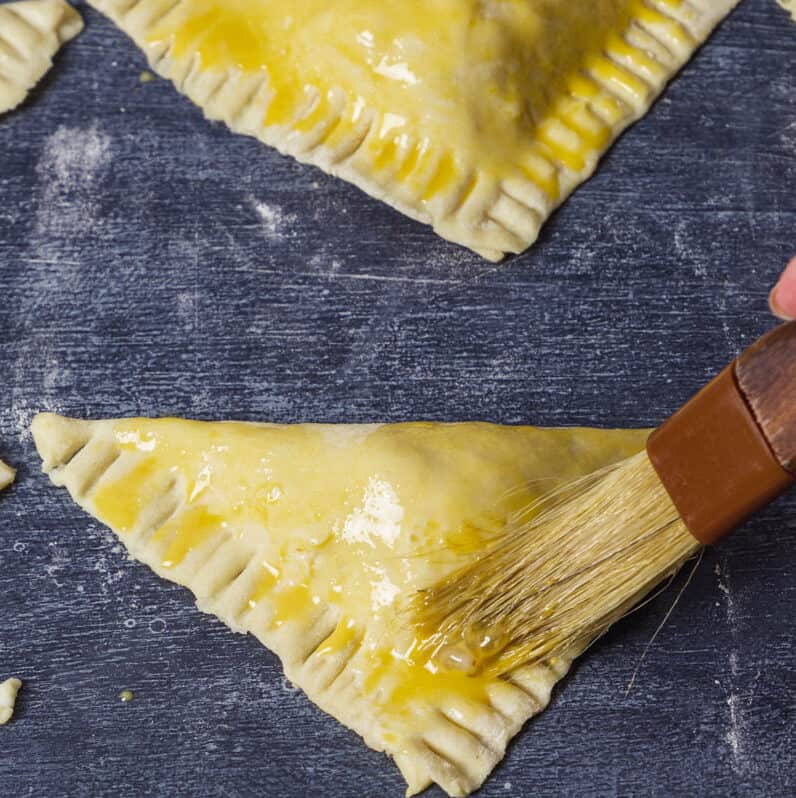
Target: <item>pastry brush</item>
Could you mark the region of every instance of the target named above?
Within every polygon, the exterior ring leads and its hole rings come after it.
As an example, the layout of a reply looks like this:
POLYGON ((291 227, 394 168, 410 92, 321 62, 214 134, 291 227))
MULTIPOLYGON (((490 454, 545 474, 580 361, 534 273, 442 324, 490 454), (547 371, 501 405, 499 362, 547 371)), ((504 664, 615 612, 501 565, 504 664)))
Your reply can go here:
POLYGON ((555 490, 519 515, 506 533, 476 561, 415 596, 414 605, 427 656, 475 672, 499 674, 558 655, 575 656, 704 545, 713 545, 796 482, 796 321, 775 329, 750 347, 650 436, 644 452, 555 490))

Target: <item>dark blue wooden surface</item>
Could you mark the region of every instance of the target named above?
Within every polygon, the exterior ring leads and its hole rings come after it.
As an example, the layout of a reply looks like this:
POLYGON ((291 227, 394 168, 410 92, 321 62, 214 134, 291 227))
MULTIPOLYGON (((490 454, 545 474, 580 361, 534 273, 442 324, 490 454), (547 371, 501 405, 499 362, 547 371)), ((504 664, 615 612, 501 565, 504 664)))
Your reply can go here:
MULTIPOLYGON (((594 178, 554 217, 532 250, 495 268, 343 184, 208 122, 166 82, 140 83, 143 58, 119 31, 83 6, 88 30, 58 58, 57 67, 21 110, 0 119, 0 454, 19 468, 19 482, 0 498, 0 677, 15 674, 26 680, 15 722, 0 731, 0 796, 398 796, 403 790, 398 770, 283 682, 276 660, 254 640, 237 636, 193 609, 188 594, 127 560, 116 541, 42 477, 26 424, 41 408, 97 417, 143 414, 297 421, 484 419, 508 423, 654 425, 770 324, 765 294, 796 244, 796 28, 772 0, 746 0, 647 117, 618 143, 594 178), (130 706, 117 701, 123 687, 137 693, 130 706)), ((629 695, 624 691, 646 645, 674 598, 671 590, 629 618, 585 656, 548 711, 524 731, 480 796, 786 796, 796 791, 795 500, 774 505, 720 550, 706 555, 676 609, 650 649, 629 695)))

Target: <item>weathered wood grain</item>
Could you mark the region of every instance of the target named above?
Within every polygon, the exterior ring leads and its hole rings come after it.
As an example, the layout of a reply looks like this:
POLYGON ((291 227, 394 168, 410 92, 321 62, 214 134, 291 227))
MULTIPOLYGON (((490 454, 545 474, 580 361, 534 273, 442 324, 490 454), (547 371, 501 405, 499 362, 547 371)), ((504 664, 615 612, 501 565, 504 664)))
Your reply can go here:
MULTIPOLYGON (((166 796, 399 796, 403 782, 390 764, 284 684, 276 661, 253 640, 236 636, 192 608, 188 595, 127 560, 114 540, 46 482, 25 429, 33 411, 50 408, 79 415, 175 414, 207 418, 343 421, 470 418, 546 424, 649 425, 662 419, 770 325, 765 294, 796 245, 796 28, 772 0, 746 0, 641 124, 620 140, 599 171, 548 224, 537 247, 498 267, 491 266, 347 186, 211 124, 165 82, 139 83, 143 59, 122 35, 83 6, 88 30, 59 56, 56 69, 20 111, 0 120, 0 456, 19 468, 19 482, 0 498, 0 673, 25 679, 15 722, 0 732, 0 796, 166 796), (123 687, 137 694, 129 706, 116 698, 123 687)), ((675 612, 648 652, 629 696, 624 689, 675 593, 671 590, 624 622, 585 657, 550 709, 520 736, 481 796, 499 796, 780 796, 796 789, 795 502, 791 497, 768 510, 718 551, 706 554, 675 612)))
POLYGON ((778 326, 740 356, 735 369, 738 384, 775 457, 785 469, 796 474, 796 322, 778 326))

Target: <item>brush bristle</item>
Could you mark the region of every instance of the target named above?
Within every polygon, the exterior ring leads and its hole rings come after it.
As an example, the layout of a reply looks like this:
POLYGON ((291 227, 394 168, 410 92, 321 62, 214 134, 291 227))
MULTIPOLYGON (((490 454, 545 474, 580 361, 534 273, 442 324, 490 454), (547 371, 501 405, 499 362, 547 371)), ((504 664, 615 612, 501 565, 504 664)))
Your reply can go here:
POLYGON ((500 674, 555 656, 576 654, 630 609, 660 581, 673 573, 701 547, 684 525, 644 451, 638 455, 568 485, 543 498, 509 526, 507 534, 480 559, 418 595, 414 608, 427 641, 426 653, 431 656, 444 655, 475 670, 500 674))

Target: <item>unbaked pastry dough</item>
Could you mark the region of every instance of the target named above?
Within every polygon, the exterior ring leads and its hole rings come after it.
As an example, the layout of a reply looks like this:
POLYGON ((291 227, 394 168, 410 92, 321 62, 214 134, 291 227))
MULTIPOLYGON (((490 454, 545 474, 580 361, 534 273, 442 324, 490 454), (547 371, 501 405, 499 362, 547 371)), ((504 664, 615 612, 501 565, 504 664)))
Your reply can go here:
POLYGON ((17 695, 23 683, 18 678, 10 678, 0 684, 0 725, 4 725, 9 722, 13 715, 17 695))
POLYGON ((0 490, 2 490, 10 485, 15 480, 16 471, 2 461, 0 459, 0 490))
POLYGON ((524 722, 547 706, 553 685, 569 669, 569 658, 518 669, 500 678, 472 675, 456 668, 430 672, 416 656, 415 630, 399 608, 405 598, 476 557, 491 536, 502 533, 515 514, 548 489, 641 450, 645 432, 505 427, 478 423, 327 426, 192 422, 181 420, 80 421, 46 414, 34 418, 32 431, 46 471, 56 485, 66 486, 77 503, 114 531, 133 555, 167 579, 190 588, 202 610, 216 615, 236 631, 253 633, 282 659, 286 675, 320 707, 357 732, 372 747, 393 755, 413 794, 435 781, 451 795, 465 795, 478 787, 505 753, 506 745, 524 722))
POLYGON ((63 44, 80 33, 84 25, 78 13, 64 0, 25 0, 0 5, 0 113, 11 110, 23 102, 28 93, 51 68, 53 57, 63 44))
POLYGON ((777 0, 780 6, 787 11, 789 11, 795 22, 796 20, 796 0, 777 0))
POLYGON ((144 51, 153 67, 205 110, 207 116, 347 180, 412 217, 433 225, 437 233, 497 261, 505 252, 520 252, 534 242, 545 219, 595 169, 598 159, 626 126, 643 115, 666 83, 739 0, 451 0, 139 0, 89 0, 128 33, 144 51))

